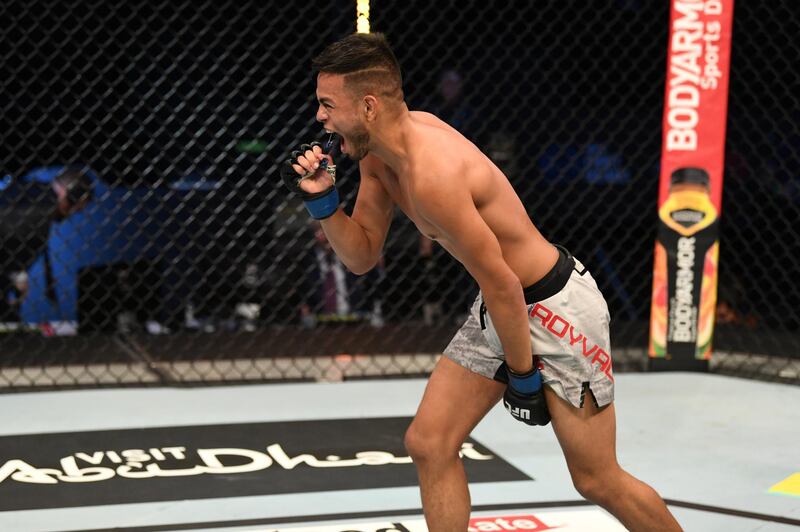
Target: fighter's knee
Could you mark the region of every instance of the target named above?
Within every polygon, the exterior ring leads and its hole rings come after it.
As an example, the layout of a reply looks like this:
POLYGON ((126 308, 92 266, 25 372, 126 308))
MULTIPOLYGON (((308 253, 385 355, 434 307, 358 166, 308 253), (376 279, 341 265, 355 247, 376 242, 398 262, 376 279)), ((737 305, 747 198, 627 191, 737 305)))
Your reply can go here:
POLYGON ((412 422, 405 435, 404 440, 405 449, 411 458, 417 463, 431 461, 457 454, 459 446, 449 443, 446 435, 439 431, 427 429, 418 423, 412 422))
POLYGON ((420 427, 418 423, 412 422, 405 434, 404 441, 404 445, 406 450, 409 455, 415 462, 424 460, 435 452, 433 448, 433 443, 427 435, 425 430, 420 427))
POLYGON ((572 478, 573 484, 578 493, 587 500, 601 506, 605 506, 606 502, 616 497, 616 488, 615 475, 611 472, 583 471, 581 472, 572 472, 572 478))

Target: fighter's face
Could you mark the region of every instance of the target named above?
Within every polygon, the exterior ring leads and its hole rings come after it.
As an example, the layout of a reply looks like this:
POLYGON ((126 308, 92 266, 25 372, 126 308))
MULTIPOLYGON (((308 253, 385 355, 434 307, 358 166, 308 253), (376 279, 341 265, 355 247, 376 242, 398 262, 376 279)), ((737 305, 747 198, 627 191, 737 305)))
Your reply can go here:
POLYGON ((343 75, 320 73, 317 79, 317 97, 319 104, 316 117, 319 122, 323 123, 326 130, 337 133, 340 137, 340 146, 341 152, 354 160, 359 160, 366 156, 369 151, 370 136, 365 124, 365 120, 358 99, 345 86, 343 75))

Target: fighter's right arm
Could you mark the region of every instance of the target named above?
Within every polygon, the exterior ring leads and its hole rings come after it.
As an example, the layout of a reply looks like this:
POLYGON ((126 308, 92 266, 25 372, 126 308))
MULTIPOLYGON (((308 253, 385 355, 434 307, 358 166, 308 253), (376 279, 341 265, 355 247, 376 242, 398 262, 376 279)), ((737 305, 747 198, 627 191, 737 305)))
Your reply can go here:
POLYGON ((374 173, 372 157, 368 156, 360 162, 361 180, 352 216, 348 216, 340 209, 331 216, 321 221, 321 225, 329 242, 338 256, 350 271, 359 275, 364 274, 375 266, 379 260, 392 218, 394 209, 394 203, 386 190, 374 173))

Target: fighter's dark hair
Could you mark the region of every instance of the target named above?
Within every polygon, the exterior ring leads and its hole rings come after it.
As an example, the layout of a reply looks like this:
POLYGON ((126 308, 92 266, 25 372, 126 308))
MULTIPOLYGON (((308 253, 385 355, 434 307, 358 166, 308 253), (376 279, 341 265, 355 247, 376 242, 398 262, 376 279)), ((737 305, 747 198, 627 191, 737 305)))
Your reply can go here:
POLYGON ((346 87, 358 95, 370 93, 403 100, 401 68, 384 34, 380 33, 355 33, 329 45, 316 57, 311 61, 314 72, 344 75, 346 87))

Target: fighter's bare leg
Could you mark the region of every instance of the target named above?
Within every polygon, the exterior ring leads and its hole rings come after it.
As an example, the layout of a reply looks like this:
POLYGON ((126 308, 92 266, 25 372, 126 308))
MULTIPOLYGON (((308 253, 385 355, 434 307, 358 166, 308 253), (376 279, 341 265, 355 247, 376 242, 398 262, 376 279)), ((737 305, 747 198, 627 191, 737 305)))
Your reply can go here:
POLYGON ((463 442, 477 424, 499 400, 503 393, 505 385, 474 373, 443 356, 438 362, 430 378, 416 415, 406 434, 405 445, 417 468, 425 518, 430 532, 443 532, 462 531, 467 530, 470 512, 470 499, 466 476, 458 453, 463 442))
POLYGON ((679 525, 655 490, 623 470, 618 464, 616 454, 616 427, 614 403, 598 409, 588 389, 582 409, 578 409, 559 397, 545 385, 545 392, 554 430, 562 449, 575 487, 582 496, 607 510, 632 532, 681 531, 679 525))

